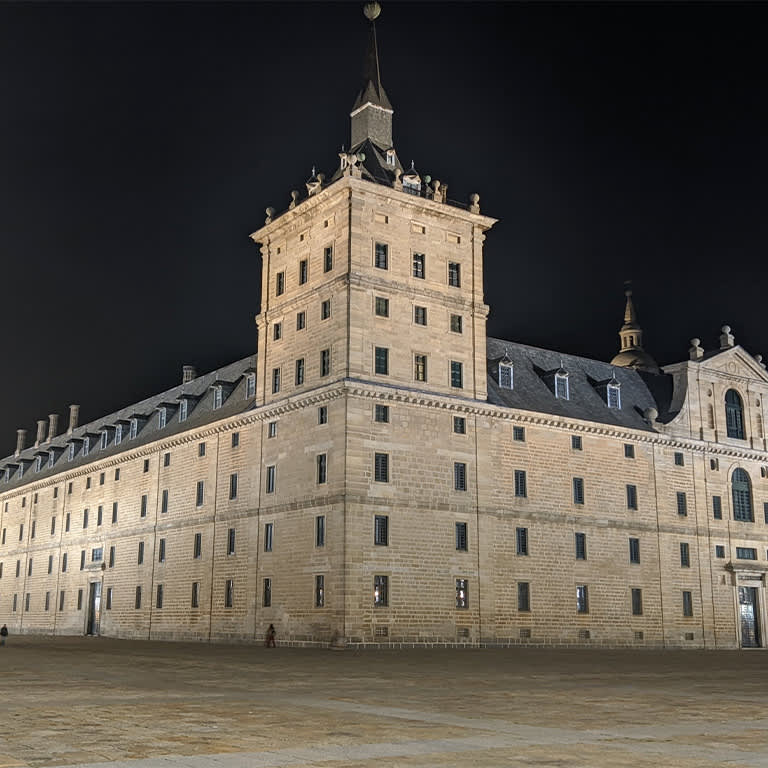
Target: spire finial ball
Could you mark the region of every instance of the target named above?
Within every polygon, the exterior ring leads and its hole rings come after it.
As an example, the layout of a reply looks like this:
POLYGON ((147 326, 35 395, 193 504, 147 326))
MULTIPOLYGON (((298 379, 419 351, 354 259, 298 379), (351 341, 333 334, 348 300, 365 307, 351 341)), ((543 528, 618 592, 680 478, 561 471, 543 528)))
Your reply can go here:
POLYGON ((365 4, 365 5, 363 10, 364 14, 369 21, 373 22, 377 18, 378 18, 381 12, 381 8, 379 2, 369 2, 365 4))
POLYGON ((722 333, 727 334, 731 332, 731 327, 727 325, 723 325, 725 326, 722 326, 721 331, 722 333))
POLYGON ((690 340, 690 344, 694 347, 699 347, 701 343, 700 339, 695 337, 690 340))

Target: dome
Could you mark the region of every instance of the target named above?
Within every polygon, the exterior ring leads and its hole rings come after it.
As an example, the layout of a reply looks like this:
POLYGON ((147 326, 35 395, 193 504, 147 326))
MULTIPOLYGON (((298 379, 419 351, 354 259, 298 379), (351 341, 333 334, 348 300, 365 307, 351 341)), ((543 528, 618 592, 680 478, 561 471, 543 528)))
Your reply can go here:
POLYGON ((647 371, 653 373, 659 373, 660 370, 657 364, 650 354, 641 349, 630 349, 619 352, 611 361, 611 365, 628 368, 647 371))

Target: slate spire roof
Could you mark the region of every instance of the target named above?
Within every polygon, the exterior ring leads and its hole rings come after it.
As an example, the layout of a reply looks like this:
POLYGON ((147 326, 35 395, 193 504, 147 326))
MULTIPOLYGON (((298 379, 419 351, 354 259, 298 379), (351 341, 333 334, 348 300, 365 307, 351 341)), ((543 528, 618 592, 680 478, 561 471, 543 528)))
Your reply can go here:
POLYGON ((365 104, 370 103, 389 110, 393 109, 381 82, 375 22, 371 20, 368 47, 364 61, 362 86, 359 92, 352 109, 354 111, 365 104))
POLYGON ((632 298, 633 294, 631 283, 627 282, 625 286, 625 292, 626 302, 624 316, 624 323, 619 332, 621 348, 618 354, 612 359, 611 364, 616 366, 633 368, 654 373, 659 373, 658 365, 651 355, 643 349, 643 332, 638 322, 636 310, 632 298))

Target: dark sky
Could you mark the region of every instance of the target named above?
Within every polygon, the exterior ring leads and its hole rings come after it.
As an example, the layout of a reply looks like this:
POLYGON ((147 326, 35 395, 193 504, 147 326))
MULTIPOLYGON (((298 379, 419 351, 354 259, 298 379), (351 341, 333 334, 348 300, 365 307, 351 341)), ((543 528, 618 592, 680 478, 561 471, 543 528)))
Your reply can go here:
MULTIPOLYGON (((0 4, 0 209, 2 362, 0 456, 13 451, 16 427, 27 427, 33 440, 36 420, 58 410, 66 427, 66 405, 80 402, 85 421, 178 383, 183 362, 208 370, 256 351, 254 316, 259 309, 260 262, 248 235, 263 223, 265 206, 283 209, 315 165, 330 176, 349 137, 349 113, 359 85, 368 30, 359 3, 225 3, 0 4)), ((615 354, 623 310, 623 281, 632 278, 647 349, 663 364, 685 359, 692 335, 711 350, 725 321, 749 351, 768 355, 765 296, 768 67, 761 4, 486 4, 385 2, 378 24, 382 79, 395 109, 395 145, 402 160, 449 184, 449 196, 460 201, 478 191, 483 212, 501 219, 486 240, 485 275, 490 334, 605 360, 615 354)))

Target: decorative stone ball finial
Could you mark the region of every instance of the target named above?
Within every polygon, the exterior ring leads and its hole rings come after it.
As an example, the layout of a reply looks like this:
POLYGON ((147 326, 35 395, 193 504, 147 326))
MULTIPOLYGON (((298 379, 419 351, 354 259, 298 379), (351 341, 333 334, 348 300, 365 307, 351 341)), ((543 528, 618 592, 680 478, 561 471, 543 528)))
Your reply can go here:
POLYGON ((270 224, 273 219, 275 213, 275 209, 272 207, 267 207, 265 210, 266 215, 265 224, 270 224))
POLYGON ((292 199, 291 204, 290 202, 289 209, 291 210, 295 208, 296 206, 299 195, 299 192, 296 190, 292 190, 290 194, 292 199))
POLYGON ((364 5, 363 12, 367 19, 372 22, 377 18, 378 18, 381 12, 381 5, 377 2, 369 2, 364 5))
POLYGON ((479 203, 480 197, 478 193, 474 193, 470 195, 470 211, 473 213, 479 213, 480 211, 479 203))
POLYGON ((763 355, 761 354, 757 354, 753 357, 759 365, 764 368, 766 368, 766 364, 763 361, 763 355))
POLYGON ((644 410, 643 415, 647 422, 652 423, 658 418, 658 410, 654 407, 649 407, 644 410))
POLYGON ((729 348, 734 346, 734 337, 731 331, 731 327, 727 325, 723 325, 721 329, 722 333, 720 337, 720 348, 723 349, 729 348))
POLYGON ((702 358, 704 354, 704 349, 699 345, 701 344, 700 339, 696 338, 692 338, 690 341, 691 346, 689 350, 689 358, 692 360, 698 360, 702 358))

